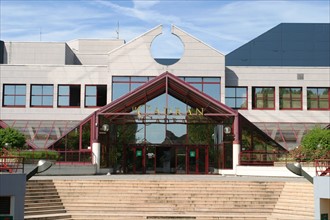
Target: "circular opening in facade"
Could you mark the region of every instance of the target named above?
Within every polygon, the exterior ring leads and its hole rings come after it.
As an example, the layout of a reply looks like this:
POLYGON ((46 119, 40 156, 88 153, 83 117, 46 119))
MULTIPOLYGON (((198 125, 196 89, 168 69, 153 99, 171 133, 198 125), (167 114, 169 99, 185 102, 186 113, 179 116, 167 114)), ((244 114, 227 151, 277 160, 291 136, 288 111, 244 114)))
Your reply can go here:
POLYGON ((164 65, 171 65, 179 61, 183 55, 184 51, 184 46, 180 38, 172 34, 171 34, 170 30, 163 28, 163 33, 159 35, 152 41, 151 46, 151 54, 157 63, 164 65))

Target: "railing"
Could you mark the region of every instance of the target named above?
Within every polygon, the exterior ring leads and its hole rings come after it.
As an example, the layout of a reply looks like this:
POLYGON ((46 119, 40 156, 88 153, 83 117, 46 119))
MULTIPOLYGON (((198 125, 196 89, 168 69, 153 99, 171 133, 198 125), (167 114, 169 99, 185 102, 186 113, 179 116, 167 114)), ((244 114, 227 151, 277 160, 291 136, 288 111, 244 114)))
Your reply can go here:
MULTIPOLYGON (((40 159, 52 161, 53 163, 60 164, 91 164, 92 162, 92 152, 90 151, 66 151, 44 150, 35 150, 21 151, 17 150, 17 151, 10 152, 6 150, 7 151, 0 152, 0 158, 5 158, 3 157, 12 158, 18 158, 16 159, 22 158, 24 159, 24 163, 29 164, 37 164, 40 159)), ((0 161, 1 164, 4 164, 4 159, 2 159, 3 162, 0 161)), ((6 159, 6 163, 8 163, 8 159, 6 159)), ((3 170, 5 169, 4 167, 3 170)))
POLYGON ((92 152, 90 151, 57 151, 59 154, 60 155, 58 160, 55 162, 58 164, 91 164, 92 162, 92 152))
POLYGON ((19 169, 22 173, 24 173, 24 157, 8 156, 0 156, 0 173, 3 172, 13 173, 17 173, 19 169))
POLYGON ((330 159, 317 159, 319 160, 315 160, 315 166, 316 172, 316 176, 330 176, 330 159))
POLYGON ((240 165, 259 166, 274 166, 274 162, 279 160, 277 159, 281 157, 284 155, 282 152, 274 152, 256 151, 242 151, 239 156, 240 160, 240 165))

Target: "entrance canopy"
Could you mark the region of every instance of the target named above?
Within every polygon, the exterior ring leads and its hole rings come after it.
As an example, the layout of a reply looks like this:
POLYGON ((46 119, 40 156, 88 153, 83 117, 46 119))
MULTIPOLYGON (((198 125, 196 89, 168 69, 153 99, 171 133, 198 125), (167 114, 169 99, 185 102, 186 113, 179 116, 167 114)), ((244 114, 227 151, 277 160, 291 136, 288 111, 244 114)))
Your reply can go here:
MULTIPOLYGON (((132 111, 132 108, 136 108, 141 105, 143 105, 147 102, 165 93, 172 96, 191 107, 202 110, 204 116, 211 116, 216 118, 216 120, 220 122, 233 116, 237 115, 237 112, 225 105, 204 93, 170 73, 166 72, 157 77, 138 88, 105 106, 98 110, 96 114, 103 115, 107 115, 107 119, 113 119, 119 115, 123 115, 132 111)), ((165 112, 162 108, 162 114, 169 114, 170 107, 166 106, 165 112)))
MULTIPOLYGON (((238 112, 225 105, 219 101, 202 92, 173 74, 166 72, 147 82, 143 85, 101 108, 96 111, 82 121, 78 127, 74 128, 61 137, 70 136, 69 140, 75 137, 75 141, 57 141, 48 147, 57 148, 65 142, 73 145, 70 147, 60 147, 64 150, 77 150, 77 147, 72 144, 79 145, 79 150, 89 150, 93 141, 104 138, 104 134, 115 125, 124 124, 135 124, 135 128, 131 127, 135 137, 139 136, 140 139, 135 138, 135 143, 141 143, 141 138, 148 142, 145 134, 138 134, 139 130, 154 131, 158 129, 163 129, 164 136, 170 133, 169 131, 170 124, 174 124, 174 130, 179 128, 178 124, 192 125, 189 129, 200 124, 229 125, 232 129, 231 133, 236 143, 240 143, 244 133, 240 125, 241 117, 238 112), (165 128, 156 125, 158 124, 165 124, 165 128), (143 124, 148 127, 143 128, 143 124), (237 124, 233 123, 237 120, 237 124)), ((257 133, 263 133, 260 137, 266 140, 262 142, 272 143, 271 146, 285 152, 285 148, 278 144, 267 135, 258 129, 257 133)), ((255 127, 250 121, 244 119, 244 128, 255 127)), ((180 133, 180 136, 186 134, 186 128, 179 127, 185 133, 180 133)), ((109 136, 112 140, 115 136, 109 136)), ((156 144, 162 142, 152 142, 156 144)), ((254 145, 251 141, 249 145, 254 145)), ((251 139, 256 141, 256 138, 251 139)))

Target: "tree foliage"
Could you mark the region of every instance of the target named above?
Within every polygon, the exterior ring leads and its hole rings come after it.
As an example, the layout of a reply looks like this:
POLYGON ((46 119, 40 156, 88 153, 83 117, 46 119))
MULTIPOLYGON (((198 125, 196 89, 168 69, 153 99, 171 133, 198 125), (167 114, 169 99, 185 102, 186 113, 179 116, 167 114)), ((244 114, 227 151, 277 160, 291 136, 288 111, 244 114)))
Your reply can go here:
POLYGON ((12 147, 21 148, 25 145, 26 142, 25 137, 22 133, 17 130, 13 128, 8 127, 4 129, 0 129, 0 147, 4 147, 7 143, 8 144, 12 147))
POLYGON ((319 127, 316 127, 311 130, 305 135, 304 136, 301 143, 301 154, 308 160, 313 160, 326 157, 328 155, 329 157, 330 149, 330 130, 328 129, 323 129, 319 127))

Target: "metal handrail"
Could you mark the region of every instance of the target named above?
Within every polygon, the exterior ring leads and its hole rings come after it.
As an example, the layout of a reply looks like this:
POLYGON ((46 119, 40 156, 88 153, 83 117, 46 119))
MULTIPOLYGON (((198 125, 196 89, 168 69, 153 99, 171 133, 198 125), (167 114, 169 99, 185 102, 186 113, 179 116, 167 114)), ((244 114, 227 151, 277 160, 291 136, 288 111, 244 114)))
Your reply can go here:
POLYGON ((258 151, 241 151, 239 155, 240 161, 240 165, 252 165, 269 166, 273 166, 275 161, 278 161, 278 158, 282 157, 284 153, 276 151, 277 152, 258 151))
POLYGON ((330 159, 317 159, 316 161, 315 159, 315 164, 316 176, 330 176, 330 159))
POLYGON ((21 170, 23 174, 24 172, 24 157, 14 156, 0 156, 0 172, 17 173, 18 170, 21 170))
POLYGON ((73 151, 57 151, 60 155, 59 159, 55 162, 58 164, 91 164, 93 160, 93 156, 92 151, 75 151, 71 150, 73 151))
POLYGON ((91 164, 93 158, 92 151, 81 151, 77 150, 61 151, 62 150, 55 151, 58 155, 58 157, 50 154, 48 153, 47 149, 43 150, 43 156, 41 159, 40 156, 36 154, 41 152, 39 151, 41 150, 29 150, 29 154, 31 154, 27 157, 23 155, 25 151, 22 151, 18 150, 12 153, 9 151, 3 148, 1 153, 0 151, 0 157, 4 157, 23 158, 25 163, 37 163, 40 159, 49 160, 53 161, 54 163, 61 164, 91 164))

